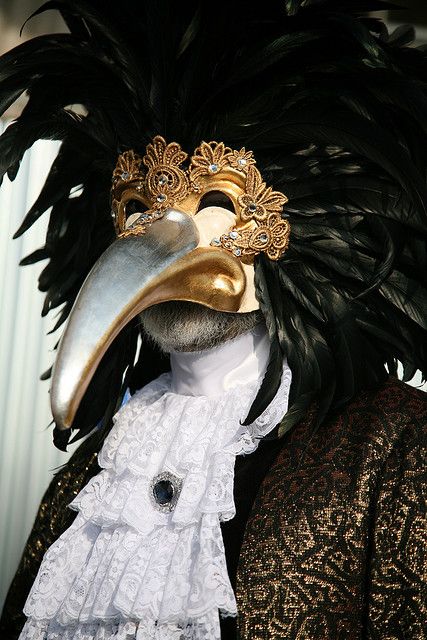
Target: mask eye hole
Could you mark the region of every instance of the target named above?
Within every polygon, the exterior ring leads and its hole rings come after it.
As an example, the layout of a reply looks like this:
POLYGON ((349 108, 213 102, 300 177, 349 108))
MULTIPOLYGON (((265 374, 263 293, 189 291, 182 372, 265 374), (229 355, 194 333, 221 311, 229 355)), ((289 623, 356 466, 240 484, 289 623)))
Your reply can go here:
POLYGON ((131 225, 138 219, 140 215, 148 211, 148 207, 140 200, 132 199, 127 202, 125 206, 125 213, 126 219, 125 224, 125 228, 127 228, 131 225))
POLYGON ((220 191, 210 191, 203 196, 199 204, 197 213, 207 207, 214 206, 221 207, 235 213, 234 205, 230 198, 224 193, 220 191))
POLYGON ((132 215, 136 214, 136 213, 140 214, 146 212, 148 208, 142 201, 134 199, 127 201, 125 208, 126 218, 127 219, 132 215))

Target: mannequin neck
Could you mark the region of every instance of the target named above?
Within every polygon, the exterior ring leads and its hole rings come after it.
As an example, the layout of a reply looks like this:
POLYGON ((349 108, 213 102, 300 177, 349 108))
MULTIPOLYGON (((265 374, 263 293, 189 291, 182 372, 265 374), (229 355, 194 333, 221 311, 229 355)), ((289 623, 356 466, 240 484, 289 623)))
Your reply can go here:
POLYGON ((171 352, 170 357, 172 378, 171 389, 174 393, 195 396, 213 396, 220 395, 236 386, 252 382, 264 375, 268 362, 270 345, 267 332, 264 324, 260 324, 250 331, 211 349, 195 352, 171 352))

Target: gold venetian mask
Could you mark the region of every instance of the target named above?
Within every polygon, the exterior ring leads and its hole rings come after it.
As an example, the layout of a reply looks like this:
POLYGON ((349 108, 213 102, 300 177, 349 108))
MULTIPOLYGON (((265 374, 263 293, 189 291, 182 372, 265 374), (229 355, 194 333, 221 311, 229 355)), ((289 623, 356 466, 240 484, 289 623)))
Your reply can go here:
MULTIPOLYGON (((246 264, 252 264, 255 255, 263 251, 272 260, 278 260, 286 250, 289 241, 290 225, 281 214, 287 199, 283 193, 273 190, 264 183, 252 153, 243 148, 239 151, 233 150, 220 142, 202 142, 184 168, 188 156, 176 142, 167 144, 163 137, 157 135, 147 147, 146 155, 142 158, 132 151, 127 151, 119 157, 113 176, 112 201, 116 230, 119 237, 144 234, 147 227, 162 217, 167 209, 173 208, 192 216, 202 213, 208 200, 207 194, 222 194, 228 201, 234 216, 228 220, 233 223, 225 233, 210 239, 210 246, 225 248, 246 264), (137 207, 139 201, 142 210, 134 212, 137 207)), ((200 221, 198 225, 204 237, 203 226, 200 221)))
POLYGON ((194 302, 222 312, 245 313, 259 308, 254 281, 254 256, 263 251, 270 260, 279 260, 288 246, 290 226, 281 213, 287 197, 265 184, 250 151, 234 151, 220 142, 202 142, 190 159, 177 142, 167 144, 161 136, 156 136, 148 146, 146 155, 142 158, 132 151, 126 151, 119 158, 113 175, 112 206, 117 238, 98 259, 82 286, 70 315, 59 346, 52 377, 51 396, 52 411, 58 428, 70 428, 82 398, 98 365, 111 343, 128 322, 146 308, 166 301, 179 300, 194 302))

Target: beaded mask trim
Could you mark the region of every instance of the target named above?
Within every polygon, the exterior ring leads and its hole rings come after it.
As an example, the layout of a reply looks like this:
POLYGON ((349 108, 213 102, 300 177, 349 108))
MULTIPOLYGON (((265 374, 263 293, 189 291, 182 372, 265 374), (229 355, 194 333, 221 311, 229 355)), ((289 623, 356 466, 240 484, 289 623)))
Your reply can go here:
POLYGON ((288 200, 284 194, 266 185, 258 169, 252 152, 243 148, 238 151, 225 146, 223 142, 202 142, 188 161, 188 155, 177 142, 167 144, 164 138, 158 135, 147 145, 146 154, 143 158, 132 150, 127 151, 119 156, 113 175, 112 196, 112 213, 118 238, 144 234, 147 227, 163 216, 167 209, 176 208, 190 215, 196 215, 202 197, 211 191, 219 191, 226 195, 233 204, 237 221, 227 233, 211 240, 211 245, 225 249, 246 263, 252 263, 255 255, 263 251, 272 261, 280 259, 288 247, 290 227, 282 208, 288 200), (126 210, 130 202, 134 205, 141 202, 141 209, 131 214, 126 210))

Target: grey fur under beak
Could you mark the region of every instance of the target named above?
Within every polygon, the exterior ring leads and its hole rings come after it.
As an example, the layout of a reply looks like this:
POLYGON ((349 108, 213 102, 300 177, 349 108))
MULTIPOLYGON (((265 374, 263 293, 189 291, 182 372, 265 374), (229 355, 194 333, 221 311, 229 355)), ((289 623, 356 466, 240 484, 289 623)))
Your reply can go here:
POLYGON ((145 235, 120 238, 107 249, 94 266, 85 281, 77 297, 60 343, 52 375, 51 394, 51 405, 53 417, 59 430, 71 427, 79 405, 102 357, 120 331, 128 322, 145 308, 167 300, 190 300, 218 310, 233 312, 237 310, 245 287, 245 276, 240 263, 224 251, 208 247, 198 247, 199 235, 192 218, 182 212, 170 209, 148 229, 145 235))

